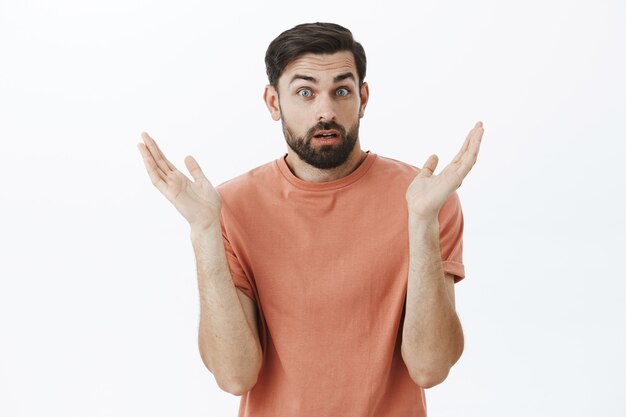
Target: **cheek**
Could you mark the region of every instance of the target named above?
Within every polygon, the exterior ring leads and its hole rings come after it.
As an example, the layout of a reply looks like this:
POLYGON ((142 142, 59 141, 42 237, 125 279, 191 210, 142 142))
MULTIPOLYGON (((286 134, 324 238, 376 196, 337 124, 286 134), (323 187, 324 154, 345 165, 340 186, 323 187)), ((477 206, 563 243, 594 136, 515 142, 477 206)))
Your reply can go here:
POLYGON ((301 105, 295 104, 290 104, 282 107, 281 108, 283 119, 291 124, 296 126, 301 125, 307 121, 310 116, 305 107, 301 105))
POLYGON ((359 103, 351 103, 351 104, 342 108, 341 113, 341 119, 348 121, 357 118, 359 118, 360 112, 360 108, 359 103))

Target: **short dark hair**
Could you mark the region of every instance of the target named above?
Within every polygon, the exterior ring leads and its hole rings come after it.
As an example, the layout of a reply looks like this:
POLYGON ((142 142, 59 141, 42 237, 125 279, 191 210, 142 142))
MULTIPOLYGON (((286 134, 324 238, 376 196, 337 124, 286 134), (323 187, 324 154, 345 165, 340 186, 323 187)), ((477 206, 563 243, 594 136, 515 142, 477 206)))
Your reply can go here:
POLYGON ((284 69, 288 64, 300 56, 307 53, 322 54, 331 54, 342 51, 351 51, 354 57, 360 86, 362 84, 366 74, 366 56, 362 45, 353 38, 351 31, 337 24, 316 22, 312 23, 301 24, 283 32, 269 44, 265 57, 266 70, 269 82, 272 86, 277 87, 278 80, 284 69))

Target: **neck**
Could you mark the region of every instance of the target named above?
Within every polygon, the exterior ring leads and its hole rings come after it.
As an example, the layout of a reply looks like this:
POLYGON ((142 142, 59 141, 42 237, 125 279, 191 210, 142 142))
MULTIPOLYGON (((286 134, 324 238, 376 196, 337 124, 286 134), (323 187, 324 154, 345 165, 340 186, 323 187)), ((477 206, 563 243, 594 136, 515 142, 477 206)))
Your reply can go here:
POLYGON ((285 161, 293 174, 301 180, 309 182, 326 182, 340 179, 352 173, 362 162, 365 158, 367 154, 361 150, 358 140, 353 150, 346 161, 340 166, 330 169, 320 169, 312 166, 301 160, 295 152, 289 147, 285 161))

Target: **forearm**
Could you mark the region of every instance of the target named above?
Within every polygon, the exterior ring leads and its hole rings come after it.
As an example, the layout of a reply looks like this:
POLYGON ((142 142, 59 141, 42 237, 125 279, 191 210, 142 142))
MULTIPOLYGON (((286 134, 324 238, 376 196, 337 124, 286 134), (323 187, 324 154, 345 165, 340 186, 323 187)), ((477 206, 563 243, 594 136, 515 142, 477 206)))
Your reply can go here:
POLYGON ((191 237, 196 259, 197 274, 200 300, 199 348, 203 362, 214 375, 220 387, 229 392, 239 394, 255 384, 262 361, 262 352, 258 340, 247 321, 229 270, 219 223, 216 227, 204 230, 191 230, 191 237))
POLYGON ((463 351, 463 335, 461 325, 455 310, 454 303, 446 287, 446 278, 444 274, 439 243, 439 224, 437 220, 427 221, 409 215, 409 245, 410 255, 405 319, 403 327, 402 356, 413 379, 419 385, 426 388, 436 385, 444 380, 453 364, 457 361, 463 351))

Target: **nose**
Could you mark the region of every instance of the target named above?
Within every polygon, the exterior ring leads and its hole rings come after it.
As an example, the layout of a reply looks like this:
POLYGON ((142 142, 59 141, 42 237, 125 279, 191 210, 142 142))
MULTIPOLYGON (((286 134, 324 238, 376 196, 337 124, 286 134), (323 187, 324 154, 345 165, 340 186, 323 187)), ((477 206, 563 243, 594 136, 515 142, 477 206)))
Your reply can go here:
POLYGON ((318 99, 316 111, 316 117, 318 122, 323 121, 335 121, 336 115, 335 104, 332 99, 325 95, 321 95, 318 99))

